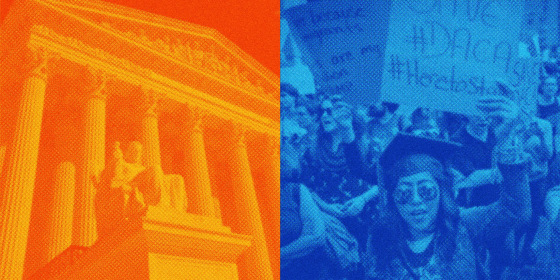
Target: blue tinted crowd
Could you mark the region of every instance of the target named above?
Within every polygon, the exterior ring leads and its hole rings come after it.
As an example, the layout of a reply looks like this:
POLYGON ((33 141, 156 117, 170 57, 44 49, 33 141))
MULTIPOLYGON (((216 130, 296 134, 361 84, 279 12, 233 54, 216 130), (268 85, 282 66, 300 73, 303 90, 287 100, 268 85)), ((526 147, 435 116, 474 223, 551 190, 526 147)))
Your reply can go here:
POLYGON ((560 105, 557 61, 551 60, 545 64, 538 92, 537 112, 526 110, 507 98, 510 86, 497 82, 503 94, 483 96, 477 100, 478 113, 466 116, 421 107, 406 113, 398 104, 381 103, 360 107, 353 107, 343 101, 343 96, 302 95, 291 84, 281 83, 281 279, 560 279, 560 105))

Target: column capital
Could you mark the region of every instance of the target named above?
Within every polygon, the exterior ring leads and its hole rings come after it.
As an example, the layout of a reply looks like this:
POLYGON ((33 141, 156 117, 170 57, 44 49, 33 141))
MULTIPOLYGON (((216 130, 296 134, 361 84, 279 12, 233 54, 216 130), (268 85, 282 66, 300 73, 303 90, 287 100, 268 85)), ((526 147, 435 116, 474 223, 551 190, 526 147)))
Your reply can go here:
POLYGON ((25 58, 24 69, 28 72, 30 77, 36 77, 41 79, 46 82, 48 78, 49 71, 48 66, 50 60, 57 59, 61 56, 51 51, 47 50, 43 48, 33 48, 26 52, 25 58))
POLYGON ((244 148, 246 147, 246 136, 248 129, 246 125, 238 122, 233 122, 232 134, 233 138, 232 139, 234 144, 237 146, 244 148))
POLYGON ((114 77, 110 76, 103 70, 88 66, 86 76, 86 90, 88 99, 100 99, 104 101, 107 99, 106 85, 108 81, 113 79, 114 77))
POLYGON ((200 107, 188 105, 187 104, 185 112, 185 121, 187 130, 198 133, 202 133, 204 128, 204 122, 210 113, 206 110, 200 107))

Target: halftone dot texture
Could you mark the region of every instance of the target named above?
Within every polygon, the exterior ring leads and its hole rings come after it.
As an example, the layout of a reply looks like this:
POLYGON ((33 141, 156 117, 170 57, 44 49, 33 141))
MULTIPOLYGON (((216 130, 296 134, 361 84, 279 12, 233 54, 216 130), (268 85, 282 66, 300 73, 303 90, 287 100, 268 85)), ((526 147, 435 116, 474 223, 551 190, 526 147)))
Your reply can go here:
MULTIPOLYGON (((547 211, 558 212, 555 183, 540 181, 529 183, 523 166, 509 166, 497 172, 496 140, 491 130, 486 141, 472 138, 473 121, 467 132, 467 117, 487 116, 489 109, 477 103, 482 96, 487 100, 510 99, 509 106, 521 109, 523 116, 537 114, 538 87, 547 50, 558 44, 560 1, 479 1, 461 0, 453 1, 425 0, 365 1, 283 0, 281 4, 281 81, 296 88, 300 95, 294 108, 282 107, 282 130, 286 132, 295 121, 309 132, 308 152, 302 160, 301 179, 288 172, 283 174, 282 191, 286 191, 291 183, 303 183, 322 200, 314 199, 319 208, 330 216, 310 218, 305 208, 293 207, 295 198, 282 199, 282 228, 292 237, 298 230, 303 232, 296 241, 325 238, 324 249, 311 241, 285 247, 286 252, 297 252, 282 260, 284 279, 307 279, 310 272, 315 279, 362 279, 364 273, 372 279, 454 279, 456 275, 472 279, 490 272, 492 279, 549 278, 558 277, 560 256, 556 253, 558 232, 552 229, 559 222, 558 218, 546 219, 535 211, 547 207, 547 211), (453 200, 462 206, 469 207, 463 200, 489 202, 460 212, 460 228, 453 228, 453 261, 443 261, 437 250, 443 250, 441 235, 436 237, 423 254, 413 254, 401 238, 409 233, 390 226, 402 218, 398 213, 368 212, 375 207, 385 207, 389 198, 383 195, 356 217, 349 217, 344 209, 361 206, 357 203, 367 196, 367 191, 352 193, 352 186, 359 190, 363 182, 382 185, 383 171, 377 164, 384 148, 397 133, 407 131, 417 135, 460 142, 465 146, 456 154, 439 145, 429 148, 448 151, 441 160, 455 164, 451 171, 456 182, 477 181, 479 189, 457 191, 454 199, 448 193, 441 200, 440 217, 448 217, 446 211, 453 212, 447 203, 453 200), (336 103, 341 99, 353 107, 351 129, 337 116, 336 103), (346 266, 353 242, 349 234, 358 239, 360 260, 356 266, 346 266), (468 248, 482 243, 487 244, 491 255, 489 260, 468 248), (315 115, 312 124, 299 114, 301 107, 315 115), (321 109, 322 100, 330 98, 335 105, 330 111, 321 109), (326 252, 335 248, 341 254, 333 259, 325 260, 326 252), (433 114, 422 119, 410 116, 423 111, 433 114), (387 227, 376 228, 387 217, 392 218, 387 227), (331 216, 338 216, 345 229, 340 229, 331 216), (519 248, 512 252, 500 251, 500 246, 519 248), (316 89, 316 97, 305 97, 311 88, 316 89), (531 200, 533 215, 526 215, 531 200), (395 115, 389 107, 400 106, 395 115), (372 256, 372 250, 376 250, 383 256, 372 256)), ((401 152, 416 148, 411 140, 392 144, 401 152)), ((282 147, 282 164, 299 154, 282 147)), ((548 139, 541 138, 541 148, 553 146, 548 139)), ((411 214, 422 221, 423 208, 411 214)), ((557 160, 549 158, 545 165, 557 166, 557 160)), ((549 168, 550 175, 558 176, 557 168, 549 168)))
POLYGON ((236 1, 184 3, 172 1, 112 1, 126 6, 95 0, 16 0, 6 6, 3 0, 0 50, 2 55, 0 106, 0 243, 0 279, 279 279, 279 66, 278 53, 279 3, 264 1, 250 4, 236 1))

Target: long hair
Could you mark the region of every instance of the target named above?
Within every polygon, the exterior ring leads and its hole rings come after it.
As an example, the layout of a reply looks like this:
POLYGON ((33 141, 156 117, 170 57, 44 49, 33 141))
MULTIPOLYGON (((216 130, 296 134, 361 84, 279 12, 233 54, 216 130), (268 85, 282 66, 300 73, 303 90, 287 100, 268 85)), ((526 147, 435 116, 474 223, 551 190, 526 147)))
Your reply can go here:
MULTIPOLYGON (((366 125, 354 109, 351 109, 352 120, 352 124, 356 138, 357 140, 364 135, 366 129, 366 125)), ((318 146, 330 144, 332 140, 332 135, 324 130, 321 120, 322 114, 322 110, 319 110, 319 113, 317 117, 320 124, 317 131, 317 144, 318 146)))
MULTIPOLYGON (((327 169, 338 170, 345 167, 344 163, 345 159, 344 156, 336 157, 334 154, 333 156, 330 148, 333 140, 332 135, 324 130, 322 122, 317 129, 317 135, 316 140, 312 147, 310 147, 310 151, 313 158, 321 164, 323 165, 327 165, 327 169)), ((358 116, 355 110, 352 110, 352 124, 357 141, 361 140, 364 135, 365 131, 365 125, 362 120, 358 116)), ((359 144, 360 152, 364 152, 364 148, 359 144)), ((322 114, 319 114, 318 117, 320 123, 322 114)))
POLYGON ((442 163, 430 156, 425 154, 414 154, 397 161, 393 168, 389 170, 388 174, 383 174, 383 183, 386 194, 385 204, 386 204, 385 210, 381 218, 381 222, 372 233, 375 250, 379 252, 378 259, 380 267, 388 266, 393 259, 396 258, 399 251, 399 247, 410 235, 407 224, 398 212, 393 197, 394 192, 399 179, 403 177, 413 175, 422 172, 429 172, 436 181, 439 187, 440 193, 439 209, 436 218, 436 236, 435 253, 439 255, 445 261, 451 261, 456 248, 456 238, 458 229, 459 217, 459 212, 458 207, 454 201, 452 191, 452 181, 451 177, 444 168, 442 163))

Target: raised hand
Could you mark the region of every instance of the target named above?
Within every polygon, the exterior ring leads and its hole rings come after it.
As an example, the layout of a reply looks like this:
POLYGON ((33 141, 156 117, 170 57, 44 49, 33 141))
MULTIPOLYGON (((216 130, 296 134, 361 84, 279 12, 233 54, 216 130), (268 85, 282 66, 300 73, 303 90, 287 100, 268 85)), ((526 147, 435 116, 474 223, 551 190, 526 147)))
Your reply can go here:
POLYGON ((497 125, 494 128, 494 132, 498 141, 498 146, 500 146, 506 142, 511 140, 511 138, 521 133, 524 126, 523 121, 521 118, 520 110, 516 103, 504 96, 494 95, 481 96, 477 101, 476 107, 481 111, 486 119, 491 120, 497 125))
POLYGON ((327 213, 330 214, 335 217, 340 218, 346 217, 347 215, 344 210, 345 207, 341 204, 327 204, 329 205, 325 205, 323 210, 327 213))
POLYGON ((496 95, 488 95, 478 98, 476 107, 483 112, 485 116, 491 119, 495 119, 497 118, 507 122, 509 120, 515 119, 519 114, 519 108, 515 102, 504 96, 496 95))

